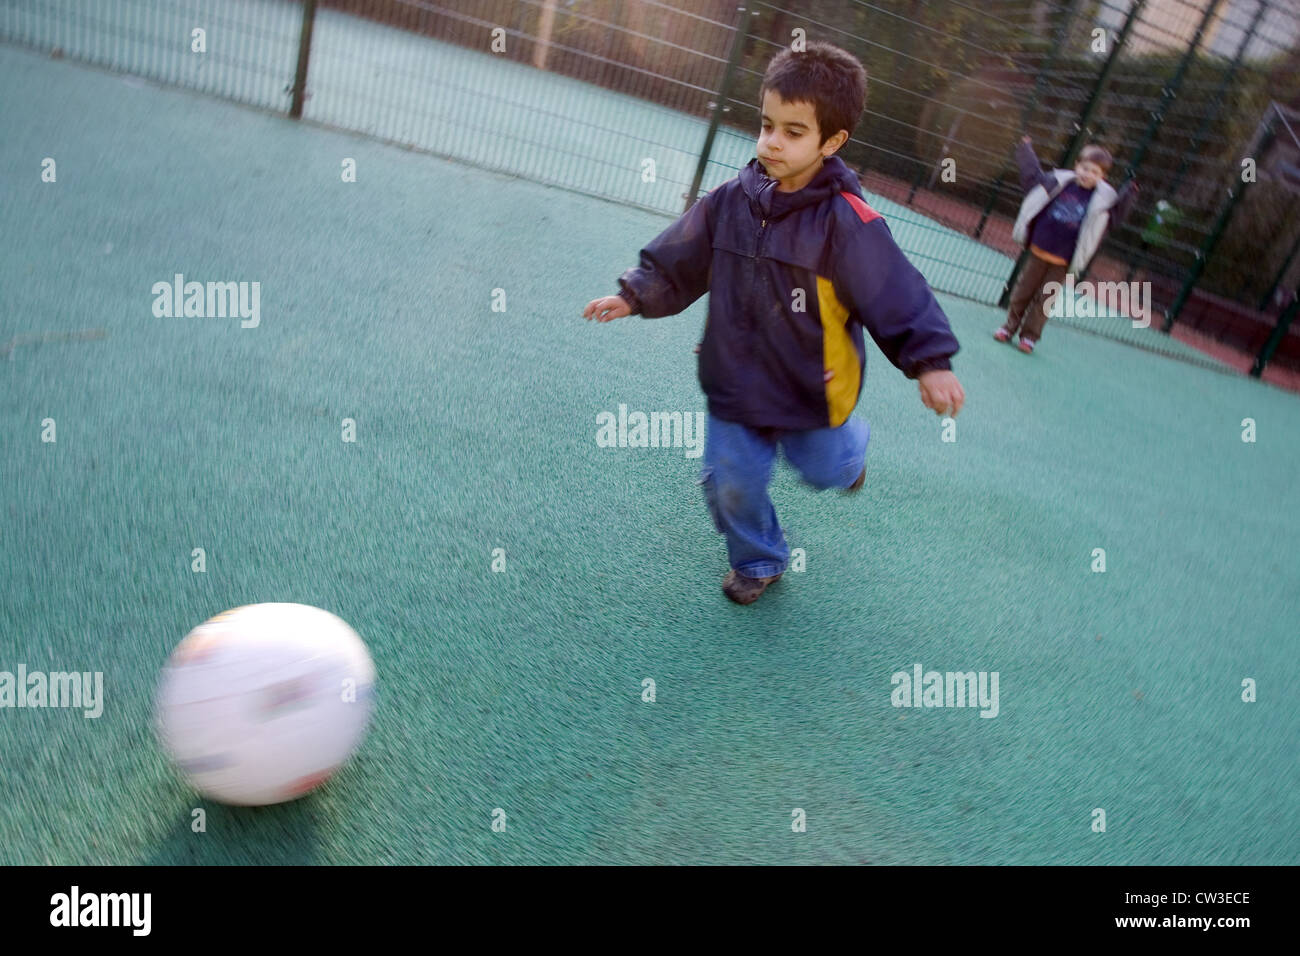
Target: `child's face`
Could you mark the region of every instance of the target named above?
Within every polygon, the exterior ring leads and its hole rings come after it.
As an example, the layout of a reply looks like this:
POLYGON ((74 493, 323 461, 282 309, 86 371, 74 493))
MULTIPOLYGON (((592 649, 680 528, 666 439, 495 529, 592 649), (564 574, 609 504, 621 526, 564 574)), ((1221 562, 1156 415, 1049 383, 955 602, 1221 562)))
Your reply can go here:
POLYGON ((1104 180, 1105 174, 1101 167, 1095 162, 1091 161, 1079 161, 1074 168, 1078 184, 1085 189, 1093 189, 1099 181, 1104 180))
POLYGON ((834 153, 849 137, 843 129, 819 146, 820 134, 813 104, 809 102, 786 102, 774 90, 764 93, 761 120, 762 125, 757 147, 757 155, 769 176, 779 181, 778 190, 785 192, 796 191, 811 182, 825 159, 834 153))

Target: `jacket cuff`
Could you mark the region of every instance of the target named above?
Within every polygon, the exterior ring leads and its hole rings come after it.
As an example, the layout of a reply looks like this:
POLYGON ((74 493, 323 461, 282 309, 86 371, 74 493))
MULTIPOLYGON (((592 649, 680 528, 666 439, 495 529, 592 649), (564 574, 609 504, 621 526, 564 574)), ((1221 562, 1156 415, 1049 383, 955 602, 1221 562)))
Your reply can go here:
POLYGON ((922 374, 929 371, 938 370, 950 371, 952 366, 949 357, 937 357, 916 362, 906 371, 905 377, 909 379, 917 379, 922 374))
POLYGON ((627 284, 624 280, 620 279, 619 282, 621 289, 616 295, 624 299, 628 304, 632 314, 639 314, 642 310, 642 304, 639 298, 627 284))

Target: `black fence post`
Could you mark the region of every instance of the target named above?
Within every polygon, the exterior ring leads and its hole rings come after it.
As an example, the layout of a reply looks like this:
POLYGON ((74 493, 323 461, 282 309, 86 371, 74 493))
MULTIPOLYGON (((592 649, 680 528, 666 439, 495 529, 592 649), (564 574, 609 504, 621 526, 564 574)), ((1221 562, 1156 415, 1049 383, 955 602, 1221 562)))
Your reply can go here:
POLYGON ((1271 283, 1267 291, 1260 299, 1256 311, 1264 312, 1276 293, 1300 250, 1300 235, 1298 235, 1282 266, 1271 283))
MULTIPOLYGON (((908 143, 908 124, 893 120, 888 132, 889 142, 886 148, 892 148, 899 158, 892 161, 882 157, 881 167, 888 168, 888 176, 901 178, 903 171, 901 159, 906 154, 915 155, 918 146, 914 135, 908 143), (904 125, 904 131, 897 130, 899 125, 904 125)), ((909 29, 904 31, 899 50, 894 54, 889 85, 894 90, 906 89, 911 84, 905 84, 903 78, 907 68, 907 61, 911 60, 917 30, 909 29)), ((909 0, 905 16, 906 23, 921 26, 923 7, 928 0, 909 0)), ((915 110, 912 115, 920 116, 920 98, 913 89, 906 94, 914 99, 915 110)), ((909 194, 908 205, 912 201, 909 194)), ((894 116, 899 111, 893 110, 894 116)))
MULTIPOLYGON (((1168 196, 1178 196, 1181 185, 1194 159, 1201 155, 1201 146, 1211 124, 1217 120, 1227 100, 1226 93, 1242 62, 1246 51, 1253 39, 1260 20, 1270 7, 1262 1, 1257 6, 1255 14, 1236 51, 1234 58, 1208 99, 1212 106, 1211 111, 1203 112, 1189 147, 1182 151, 1183 156, 1171 183, 1162 190, 1168 196)), ((1150 245, 1143 239, 1136 255, 1130 263, 1124 282, 1130 281, 1138 270, 1146 267, 1151 258, 1149 254, 1150 245)))
POLYGON ((1126 181, 1135 177, 1152 142, 1161 128, 1170 103, 1177 97, 1192 61, 1197 56, 1197 51, 1205 31, 1215 14, 1222 0, 1212 0, 1203 15, 1184 55, 1180 60, 1172 78, 1162 86, 1160 103, 1152 114, 1142 138, 1132 158, 1125 164, 1127 168, 1126 181))
POLYGON ((1228 101, 1227 95, 1228 89, 1242 63, 1248 48, 1253 40, 1260 21, 1269 8, 1267 3, 1261 2, 1257 7, 1256 12, 1236 51, 1235 55, 1228 69, 1207 100, 1213 106, 1210 111, 1202 114, 1201 120, 1189 146, 1183 152, 1182 160, 1167 190, 1168 195, 1176 195, 1191 165, 1201 154, 1201 147, 1211 123, 1217 119, 1228 101))
POLYGON ((912 183, 907 197, 905 201, 909 207, 913 204, 914 198, 922 180, 930 167, 918 160, 918 167, 916 175, 912 183))
MULTIPOLYGON (((1086 104, 1075 125, 1075 133, 1061 154, 1057 166, 1062 169, 1072 164, 1076 153, 1092 130, 1088 126, 1102 98, 1134 23, 1144 9, 1147 0, 1136 0, 1124 23, 1086 104)), ((1021 253, 1005 285, 998 303, 998 307, 1006 307, 1009 303, 1012 288, 1030 253, 1027 247, 1021 253)))
POLYGON ((305 96, 309 57, 316 5, 316 0, 304 0, 303 16, 295 77, 292 93, 291 118, 297 119, 301 118, 305 96))
MULTIPOLYGON (((1180 91, 1184 79, 1192 61, 1196 56, 1198 48, 1207 27, 1215 15, 1222 0, 1211 0, 1200 21, 1194 34, 1171 79, 1162 86, 1160 102, 1153 113, 1135 153, 1126 164, 1125 183, 1135 178, 1150 146, 1163 124, 1165 116, 1170 104, 1180 91)), ((1145 257, 1148 247, 1144 240, 1138 255, 1140 260, 1145 257)), ((1103 241, 1103 247, 1112 236, 1108 229, 1103 241)), ((1131 262, 1128 274, 1131 279, 1135 267, 1131 262)))
POLYGON ((1129 13, 1090 96, 1088 101, 1075 125, 1075 132, 1070 142, 1062 152, 1058 165, 1062 168, 1072 165, 1076 154, 1092 131, 1089 125, 1109 85, 1110 79, 1133 26, 1145 7, 1147 0, 1137 0, 1129 13))
MULTIPOLYGON (((1195 286, 1205 270, 1209 257, 1221 238, 1235 209, 1246 189, 1255 179, 1235 183, 1228 191, 1229 199, 1221 208, 1208 237, 1196 254, 1196 258, 1176 300, 1166 313, 1162 331, 1169 332, 1195 286)), ((1275 117, 1269 117, 1261 144, 1255 150, 1256 155, 1263 155, 1269 147, 1275 135, 1275 117)))
POLYGON ((1265 345, 1257 357, 1250 371, 1251 376, 1259 378, 1266 364, 1270 361, 1286 334, 1300 307, 1300 289, 1296 289, 1292 295, 1292 300, 1289 306, 1279 318, 1276 326, 1265 345))
MULTIPOLYGON (((1051 45, 1051 53, 1047 62, 1037 71, 1033 91, 1028 102, 1022 111, 1020 122, 1020 133, 1027 133, 1029 124, 1041 95, 1042 87, 1069 35, 1079 0, 1070 0, 1051 45)), ((1003 166, 991 188, 979 221, 972 235, 976 239, 980 239, 1009 169, 1014 168, 1014 162, 1012 167, 1003 166)))
POLYGON ((737 9, 737 20, 728 60, 713 109, 709 126, 689 191, 685 198, 684 213, 696 202, 722 114, 733 83, 735 73, 748 31, 750 15, 756 15, 757 11, 750 11, 741 5, 737 9))

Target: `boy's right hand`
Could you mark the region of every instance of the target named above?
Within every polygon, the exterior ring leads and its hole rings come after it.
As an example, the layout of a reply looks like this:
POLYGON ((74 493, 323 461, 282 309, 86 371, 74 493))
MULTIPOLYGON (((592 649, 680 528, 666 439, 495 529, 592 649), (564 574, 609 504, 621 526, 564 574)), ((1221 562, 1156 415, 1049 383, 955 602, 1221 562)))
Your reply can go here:
POLYGON ((627 301, 620 296, 616 295, 598 298, 589 303, 586 307, 583 314, 588 320, 594 318, 599 322, 605 322, 631 314, 631 309, 627 301))
POLYGON ((931 370, 923 373, 917 378, 921 399, 924 405, 940 416, 956 416, 963 407, 965 398, 964 391, 955 375, 949 370, 931 370))

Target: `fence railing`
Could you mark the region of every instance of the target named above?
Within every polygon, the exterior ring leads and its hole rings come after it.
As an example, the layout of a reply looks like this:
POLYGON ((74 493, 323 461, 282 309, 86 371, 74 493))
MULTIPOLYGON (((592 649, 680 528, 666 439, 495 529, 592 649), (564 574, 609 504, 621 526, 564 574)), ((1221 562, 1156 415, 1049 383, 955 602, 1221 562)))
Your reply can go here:
POLYGON ((1156 329, 1138 329, 1119 316, 1062 315, 1057 320, 1195 362, 1196 356, 1164 333, 1186 327, 1256 356, 1256 375, 1270 359, 1300 368, 1300 336, 1289 332, 1300 283, 1300 199, 1291 170, 1300 167, 1300 124, 1289 119, 1300 104, 1300 9, 1282 0, 904 0, 745 0, 209 0, 0 0, 0 40, 349 130, 474 164, 672 215, 735 172, 755 154, 758 89, 768 60, 789 44, 823 39, 853 52, 869 69, 869 96, 863 120, 840 154, 858 173, 903 247, 937 290, 1003 305, 1022 251, 1009 233, 1022 197, 1010 154, 1026 131, 1046 164, 1069 167, 1087 142, 1102 142, 1116 158, 1111 183, 1137 178, 1142 191, 1130 219, 1113 229, 1083 279, 1148 284, 1156 329))

